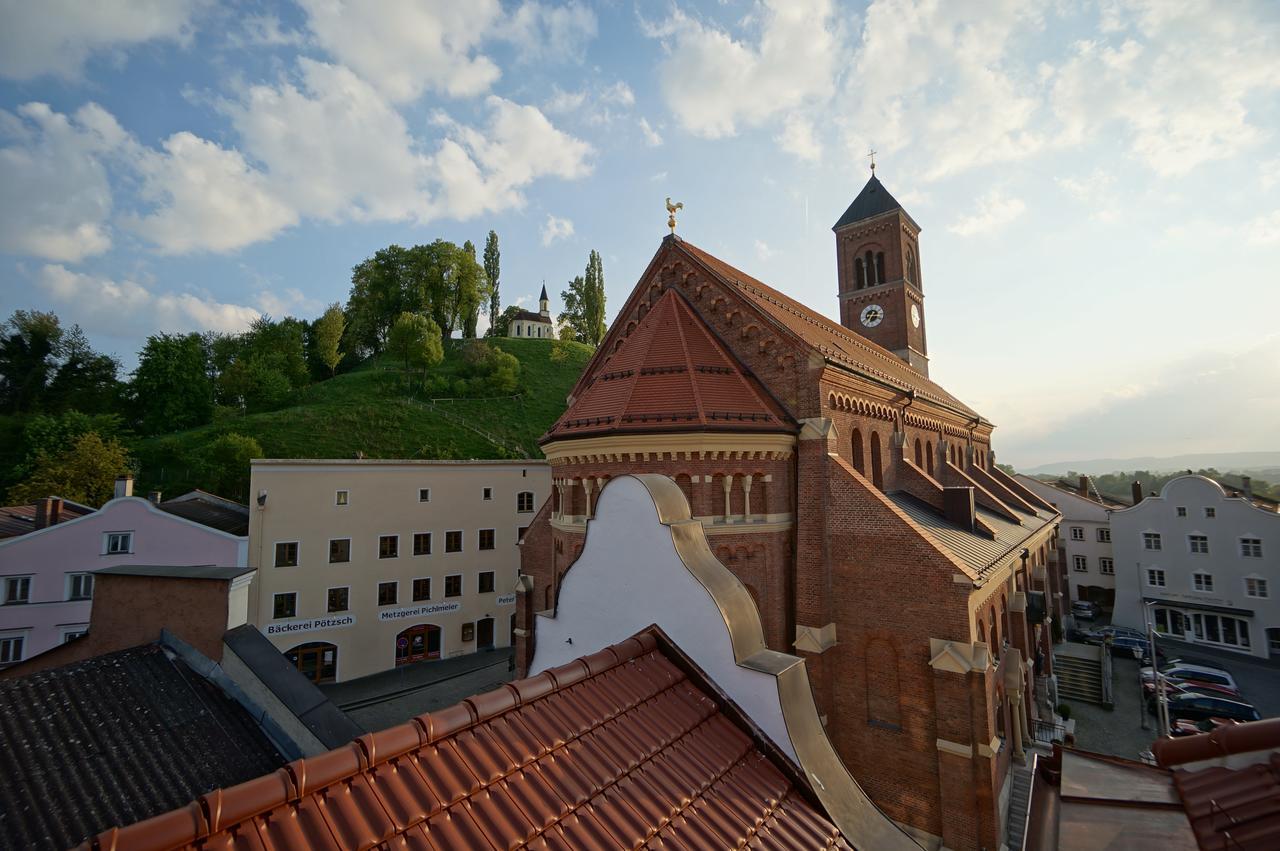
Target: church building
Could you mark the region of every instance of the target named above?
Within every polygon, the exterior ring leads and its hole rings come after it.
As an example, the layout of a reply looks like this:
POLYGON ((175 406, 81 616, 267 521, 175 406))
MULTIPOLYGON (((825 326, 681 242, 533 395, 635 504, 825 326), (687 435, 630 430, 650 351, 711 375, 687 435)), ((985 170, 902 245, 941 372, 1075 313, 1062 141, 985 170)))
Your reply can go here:
POLYGON ((540 441, 552 468, 553 490, 523 538, 516 663, 524 676, 538 640, 538 623, 556 615, 560 587, 582 549, 594 501, 611 477, 658 472, 676 481, 717 558, 747 589, 758 610, 769 649, 802 656, 827 733, 852 775, 880 809, 928 847, 995 848, 1003 841, 1012 765, 1021 761, 1052 667, 1045 594, 1046 565, 1057 560, 1057 510, 997 467, 991 441, 994 425, 930 379, 919 227, 874 175, 835 224, 839 324, 673 234, 665 237, 570 396, 568 409, 540 441))
POLYGON ((547 339, 555 339, 555 327, 549 311, 549 301, 544 283, 541 292, 539 302, 539 313, 524 310, 520 310, 512 317, 508 330, 508 337, 547 339))

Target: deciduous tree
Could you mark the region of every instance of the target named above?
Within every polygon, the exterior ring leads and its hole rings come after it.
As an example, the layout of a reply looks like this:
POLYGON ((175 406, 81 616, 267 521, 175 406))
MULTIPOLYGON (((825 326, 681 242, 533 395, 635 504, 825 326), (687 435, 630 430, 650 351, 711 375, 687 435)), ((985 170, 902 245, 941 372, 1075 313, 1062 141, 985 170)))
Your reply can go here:
POLYGON ((70 445, 54 453, 41 453, 37 458, 29 477, 10 489, 8 495, 10 502, 21 503, 32 502, 43 497, 56 496, 98 507, 113 496, 115 479, 130 470, 129 460, 123 445, 114 439, 105 440, 96 432, 90 431, 81 435, 70 445))
POLYGON ((148 434, 153 434, 188 428, 206 423, 211 419, 214 401, 213 384, 211 379, 208 351, 200 335, 192 333, 185 335, 158 334, 150 336, 139 355, 139 364, 134 373, 130 389, 141 429, 148 434))
POLYGON ((316 358, 329 370, 331 378, 334 374, 343 356, 340 346, 346 325, 346 320, 341 305, 334 303, 327 308, 325 312, 314 324, 312 331, 316 358))
POLYGON ((489 299, 488 314, 491 324, 495 322, 500 314, 500 295, 499 291, 500 265, 500 253, 497 233, 491 229, 487 237, 483 254, 483 264, 489 291, 489 299))

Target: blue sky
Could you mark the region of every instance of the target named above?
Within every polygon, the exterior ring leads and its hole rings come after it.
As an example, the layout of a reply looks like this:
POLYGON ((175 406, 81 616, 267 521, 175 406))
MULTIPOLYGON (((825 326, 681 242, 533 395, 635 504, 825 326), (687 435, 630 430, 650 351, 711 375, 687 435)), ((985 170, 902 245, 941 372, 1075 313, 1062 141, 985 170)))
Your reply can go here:
POLYGON ((0 0, 0 310, 51 308, 128 363, 148 332, 240 328, 258 314, 313 316, 348 293, 350 268, 382 245, 501 236, 503 302, 533 301, 544 278, 553 296, 601 250, 611 309, 620 306, 665 232, 664 197, 684 201, 680 234, 830 316, 836 313, 832 226, 867 177, 867 148, 876 147, 879 176, 924 228, 920 247, 933 377, 994 421, 1000 459, 1026 465, 1076 458, 1275 448, 1280 409, 1280 6, 1269 2, 953 2, 918 0, 668 3, 309 1, 289 3, 152 0, 121 4, 0 0))

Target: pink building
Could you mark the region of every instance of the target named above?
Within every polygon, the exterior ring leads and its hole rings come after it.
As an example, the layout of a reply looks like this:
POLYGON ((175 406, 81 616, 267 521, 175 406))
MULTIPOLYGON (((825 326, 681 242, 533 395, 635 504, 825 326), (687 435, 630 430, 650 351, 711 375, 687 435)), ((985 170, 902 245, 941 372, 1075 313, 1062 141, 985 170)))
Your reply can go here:
POLYGON ((83 634, 88 629, 95 570, 120 565, 194 565, 247 566, 247 507, 198 491, 163 503, 132 496, 132 481, 117 481, 117 497, 95 512, 0 541, 0 667, 26 659, 83 634), (243 531, 236 521, 243 514, 243 531))

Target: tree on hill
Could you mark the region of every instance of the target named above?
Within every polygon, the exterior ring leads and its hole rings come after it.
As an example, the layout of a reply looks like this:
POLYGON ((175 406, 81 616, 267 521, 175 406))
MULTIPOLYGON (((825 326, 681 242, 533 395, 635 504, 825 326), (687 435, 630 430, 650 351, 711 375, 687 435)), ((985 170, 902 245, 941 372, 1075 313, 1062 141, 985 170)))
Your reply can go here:
POLYGON ((220 436, 202 447, 194 459, 194 464, 203 488, 221 496, 242 501, 247 501, 252 459, 265 457, 264 450, 256 439, 236 433, 227 433, 220 436))
POLYGON ((439 328, 433 320, 419 314, 404 312, 397 318, 390 331, 387 348, 388 353, 402 361, 405 375, 407 380, 412 369, 419 368, 425 370, 443 361, 443 344, 439 328))
POLYGON ((500 314, 500 298, 499 289, 500 267, 500 253, 497 233, 491 229, 487 237, 483 254, 483 263, 489 294, 488 314, 491 324, 495 322, 500 314))
POLYGON ((456 259, 458 264, 457 279, 457 307, 458 319, 465 339, 475 339, 480 306, 488 297, 488 282, 483 269, 476 261, 476 252, 474 244, 468 240, 464 244, 456 259))
POLYGON ((342 361, 343 353, 340 348, 342 339, 346 326, 346 319, 340 304, 332 303, 314 324, 312 330, 312 338, 314 342, 314 355, 329 370, 331 378, 335 373, 337 365, 342 361))
POLYGON ((502 313, 495 318, 491 318, 491 326, 486 335, 493 338, 508 337, 510 324, 520 312, 520 307, 513 305, 506 308, 502 313))
POLYGON ((572 339, 598 348, 607 329, 604 322, 605 310, 604 278, 600 256, 594 249, 590 253, 585 275, 576 277, 570 282, 568 290, 561 293, 564 309, 558 317, 560 322, 568 331, 562 328, 561 339, 572 339))
POLYGON ((213 412, 214 392, 208 350, 200 335, 192 333, 185 335, 158 334, 150 336, 139 355, 139 362, 130 387, 139 424, 145 433, 154 434, 188 428, 209 422, 213 412))
POLYGON ((36 405, 56 367, 56 359, 63 336, 63 330, 56 314, 38 311, 16 310, 3 326, 0 341, 0 401, 7 410, 14 412, 29 410, 36 405))
POLYGON ((96 432, 90 431, 81 435, 70 445, 54 453, 41 452, 36 459, 31 473, 25 480, 9 489, 8 498, 11 503, 28 503, 44 497, 55 496, 98 507, 113 497, 115 478, 128 472, 130 468, 128 456, 122 444, 113 438, 105 441, 96 432))
POLYGON ((392 323, 398 315, 411 306, 406 303, 411 293, 409 286, 410 268, 414 261, 412 248, 408 250, 393 244, 379 251, 353 268, 351 289, 347 307, 352 336, 361 348, 374 353, 383 352, 392 323))

